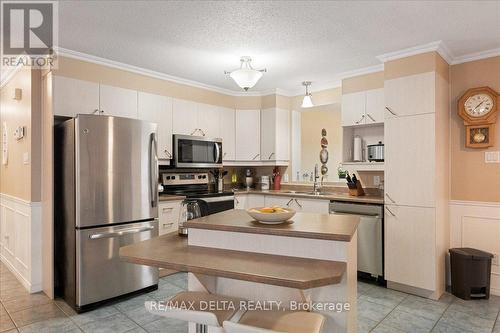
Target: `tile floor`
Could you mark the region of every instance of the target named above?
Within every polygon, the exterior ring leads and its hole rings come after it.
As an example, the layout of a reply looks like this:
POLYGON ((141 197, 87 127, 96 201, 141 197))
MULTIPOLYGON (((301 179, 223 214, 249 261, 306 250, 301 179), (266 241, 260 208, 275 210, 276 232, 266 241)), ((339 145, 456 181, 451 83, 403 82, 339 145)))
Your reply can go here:
MULTIPOLYGON (((144 300, 164 300, 186 288, 187 284, 186 274, 180 273, 160 279, 158 290, 89 312, 78 315, 61 300, 52 301, 43 294, 28 294, 12 274, 0 262, 0 332, 5 333, 120 333, 154 332, 187 333, 187 326, 184 322, 152 315, 144 309, 144 300)), ((410 333, 427 332, 452 333, 500 333, 500 297, 493 296, 487 301, 464 301, 447 294, 438 302, 386 289, 359 281, 358 288, 358 332, 406 332, 410 333)))

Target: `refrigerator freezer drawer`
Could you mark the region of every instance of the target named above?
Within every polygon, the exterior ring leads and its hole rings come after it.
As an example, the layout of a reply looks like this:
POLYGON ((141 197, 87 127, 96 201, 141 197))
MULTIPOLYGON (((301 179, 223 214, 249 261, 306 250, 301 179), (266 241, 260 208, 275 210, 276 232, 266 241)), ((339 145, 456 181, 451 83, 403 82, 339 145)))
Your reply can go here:
POLYGON ((146 222, 132 223, 111 227, 104 227, 80 230, 76 229, 76 274, 76 306, 79 307, 112 298, 154 285, 158 283, 158 268, 127 263, 120 260, 118 248, 158 236, 158 221, 156 219, 146 222))

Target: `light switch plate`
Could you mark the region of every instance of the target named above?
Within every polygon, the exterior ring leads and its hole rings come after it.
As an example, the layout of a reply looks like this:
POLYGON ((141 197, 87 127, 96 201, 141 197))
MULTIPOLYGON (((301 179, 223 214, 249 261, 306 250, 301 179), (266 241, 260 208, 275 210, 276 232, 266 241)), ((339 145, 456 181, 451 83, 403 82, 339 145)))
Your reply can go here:
POLYGON ((380 184, 380 176, 374 176, 373 179, 373 185, 375 186, 379 186, 380 184))
POLYGON ((486 152, 485 153, 485 163, 500 163, 500 151, 488 151, 486 152))
POLYGON ((23 162, 25 165, 29 164, 29 154, 30 153, 26 152, 24 153, 23 154, 23 162))
POLYGON ((494 256, 492 260, 492 265, 499 266, 500 266, 499 257, 499 255, 498 254, 494 254, 494 256))

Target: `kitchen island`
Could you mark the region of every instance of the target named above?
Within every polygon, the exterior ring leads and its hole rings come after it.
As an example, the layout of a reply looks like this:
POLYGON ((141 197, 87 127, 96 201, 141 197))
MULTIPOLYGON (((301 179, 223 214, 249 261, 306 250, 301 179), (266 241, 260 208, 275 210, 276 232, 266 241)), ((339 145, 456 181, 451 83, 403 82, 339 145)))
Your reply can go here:
MULTIPOLYGON (((301 306, 305 310, 313 304, 313 310, 322 313, 328 318, 323 332, 356 332, 356 247, 356 232, 359 217, 346 215, 342 216, 308 213, 297 213, 290 221, 280 225, 263 225, 255 221, 243 210, 231 210, 187 222, 189 233, 188 239, 171 234, 125 247, 120 250, 121 258, 129 262, 189 272, 188 279, 188 289, 194 291, 204 291, 243 298, 254 301, 279 301, 285 307, 301 306)), ((190 325, 190 332, 194 332, 194 325, 190 325)))

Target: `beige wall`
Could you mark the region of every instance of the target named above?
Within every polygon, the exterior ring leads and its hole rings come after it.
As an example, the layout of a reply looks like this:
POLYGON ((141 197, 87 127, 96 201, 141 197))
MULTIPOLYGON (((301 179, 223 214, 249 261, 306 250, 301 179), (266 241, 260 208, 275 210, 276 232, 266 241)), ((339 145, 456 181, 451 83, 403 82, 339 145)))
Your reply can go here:
MULTIPOLYGON (((451 66, 450 74, 451 82, 451 194, 452 200, 465 200, 491 202, 500 202, 500 164, 496 163, 488 164, 484 162, 486 149, 475 149, 465 148, 465 130, 462 119, 457 115, 457 102, 460 97, 467 89, 482 86, 488 86, 500 93, 500 56, 451 66)), ((500 125, 497 120, 495 137, 496 141, 495 146, 487 150, 500 150, 500 125)))
POLYGON ((384 87, 384 70, 379 72, 371 73, 370 74, 362 75, 342 80, 342 94, 352 93, 356 92, 382 88, 384 87))
POLYGON ((3 123, 7 123, 8 137, 8 165, 0 165, 0 192, 18 198, 28 201, 40 201, 41 143, 41 130, 40 117, 41 103, 40 70, 22 69, 1 89, 0 112, 0 120, 1 130, 3 133, 3 123), (14 129, 19 126, 24 126, 26 130, 25 137, 18 141, 13 137, 14 129), (15 88, 22 88, 22 99, 18 101, 13 99, 15 88), (23 164, 23 153, 29 153, 29 164, 23 164))
POLYGON ((384 79, 387 80, 433 71, 435 71, 443 77, 448 77, 448 65, 440 55, 436 52, 430 52, 390 61, 389 61, 384 64, 384 79))
POLYGON ((342 139, 341 114, 340 104, 318 106, 301 112, 301 170, 313 171, 315 164, 321 165, 319 158, 319 154, 321 149, 320 143, 321 139, 321 131, 324 127, 327 131, 327 137, 329 144, 328 148, 329 154, 329 160, 327 164, 329 177, 324 181, 338 181, 337 168, 342 159, 342 139))

